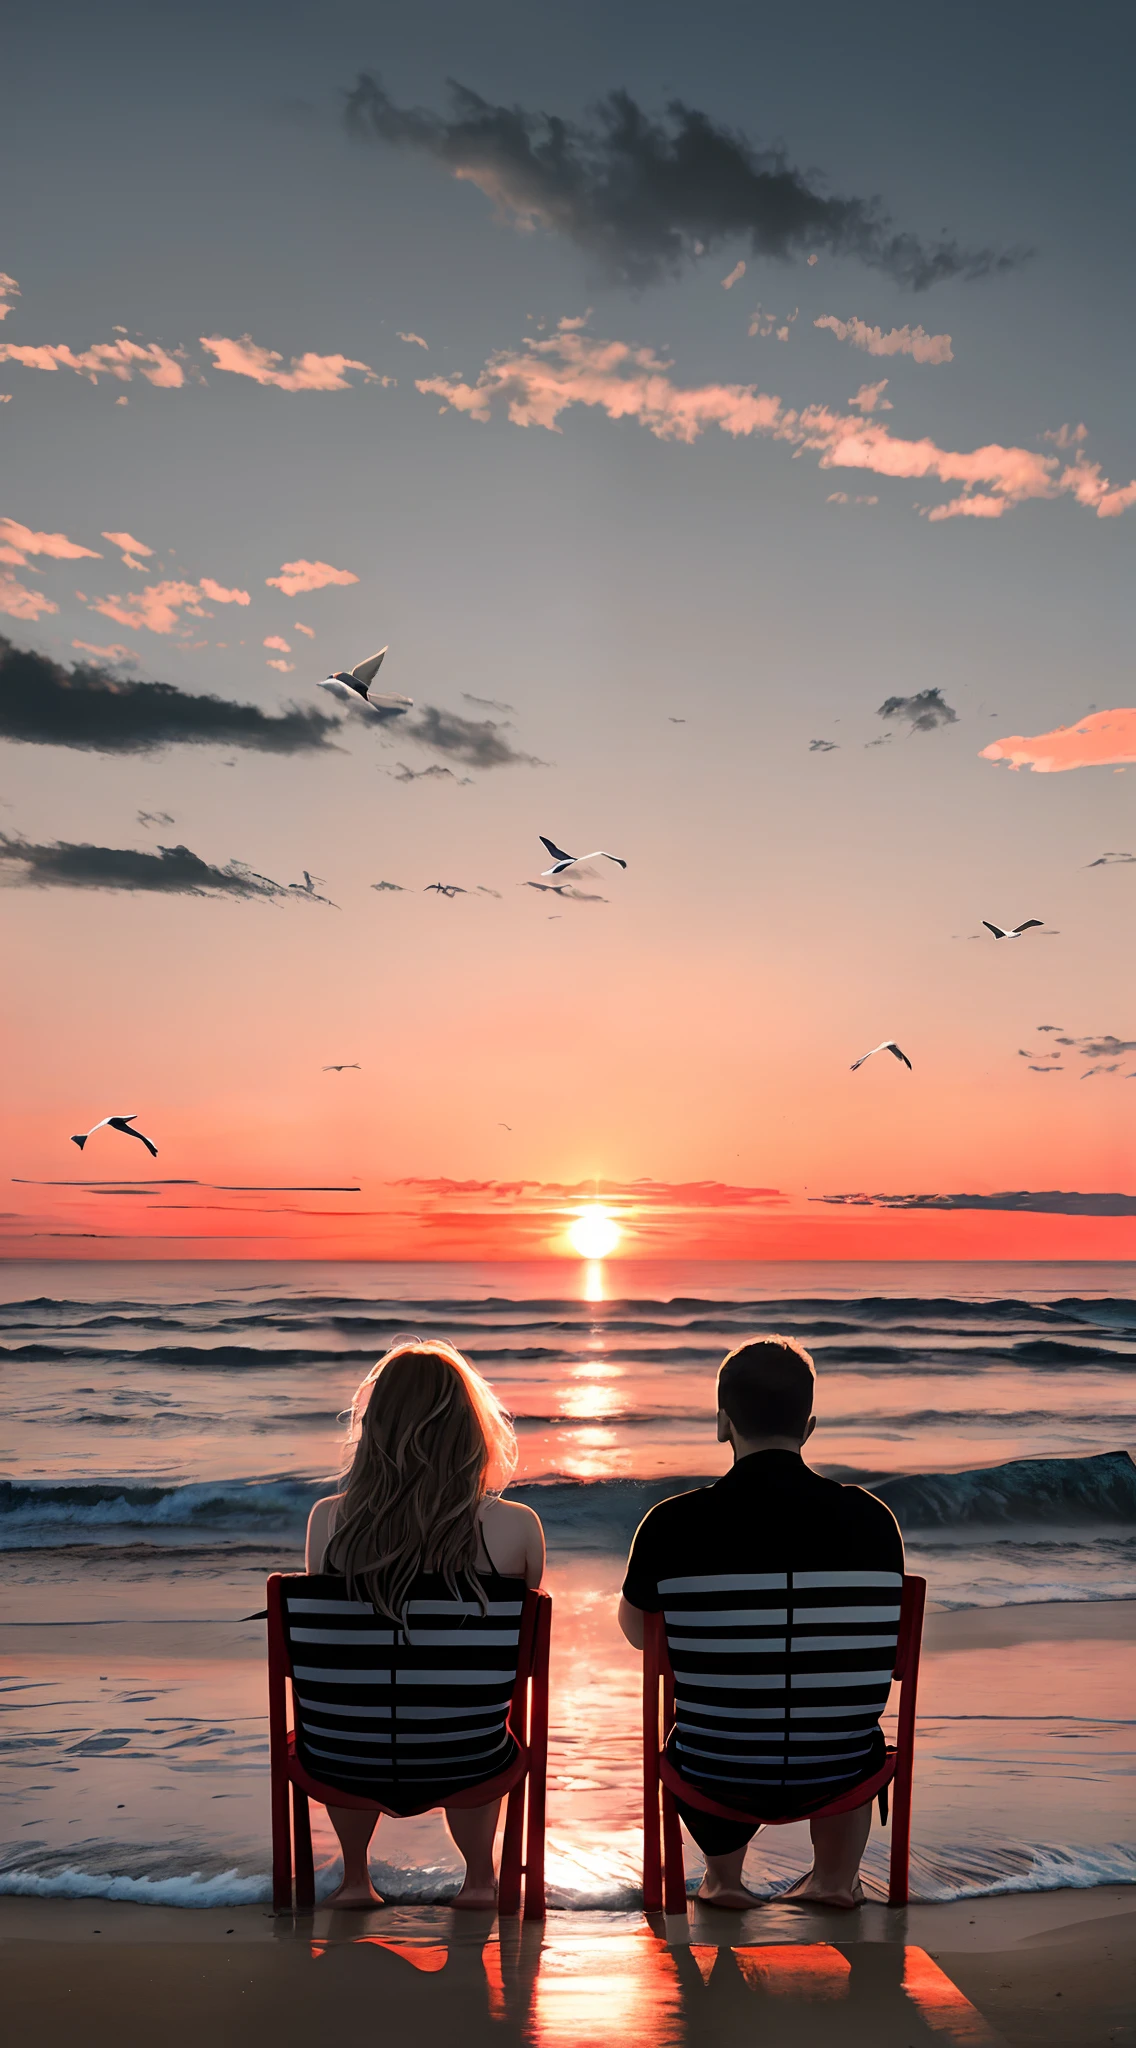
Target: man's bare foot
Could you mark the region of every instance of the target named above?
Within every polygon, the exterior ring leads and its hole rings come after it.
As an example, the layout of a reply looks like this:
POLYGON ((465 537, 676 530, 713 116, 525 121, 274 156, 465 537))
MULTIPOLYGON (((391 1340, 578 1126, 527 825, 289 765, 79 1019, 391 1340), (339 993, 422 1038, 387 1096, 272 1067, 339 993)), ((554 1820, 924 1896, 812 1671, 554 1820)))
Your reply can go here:
POLYGON ((695 1895, 697 1903, 728 1910, 744 1911, 763 1906, 766 1902, 764 1898, 747 1890, 744 1886, 732 1887, 726 1886, 707 1889, 705 1879, 695 1895))
POLYGON ((459 1891, 448 1903, 451 1908, 458 1910, 495 1910, 497 1900, 497 1887, 495 1882, 487 1885, 473 1886, 466 1879, 459 1891))
POLYGON ((795 1882, 786 1892, 778 1894, 776 1903, 785 1903, 827 1907, 847 1911, 854 1910, 865 1902, 865 1895, 858 1876, 850 1890, 825 1890, 818 1886, 814 1876, 811 1872, 795 1882))
POLYGON ((337 1910, 350 1910, 363 1911, 381 1908, 386 1901, 374 1890, 368 1879, 366 1885, 342 1883, 323 1903, 325 1907, 337 1910))

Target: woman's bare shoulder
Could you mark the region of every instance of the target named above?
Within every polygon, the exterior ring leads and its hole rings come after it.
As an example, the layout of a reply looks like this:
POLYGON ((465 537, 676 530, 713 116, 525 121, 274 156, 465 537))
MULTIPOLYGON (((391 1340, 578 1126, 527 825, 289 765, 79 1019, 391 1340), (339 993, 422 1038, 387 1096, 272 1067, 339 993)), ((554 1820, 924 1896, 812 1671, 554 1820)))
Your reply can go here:
POLYGON ((539 1516, 525 1504, 502 1498, 497 1498, 486 1502, 482 1510, 483 1520, 502 1528, 507 1526, 519 1531, 525 1523, 541 1527, 539 1516))
POLYGON ((344 1496, 338 1494, 323 1497, 314 1504, 309 1514, 305 1552, 305 1567, 308 1572, 318 1571, 322 1565, 335 1514, 344 1496))

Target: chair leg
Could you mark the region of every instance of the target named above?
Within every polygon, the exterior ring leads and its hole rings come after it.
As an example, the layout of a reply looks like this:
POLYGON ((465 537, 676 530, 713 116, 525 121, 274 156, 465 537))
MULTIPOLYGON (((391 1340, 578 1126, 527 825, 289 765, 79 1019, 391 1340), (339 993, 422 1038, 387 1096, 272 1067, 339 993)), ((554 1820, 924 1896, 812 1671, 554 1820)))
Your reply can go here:
POLYGON ((290 1911, 292 1907, 292 1841, 289 1811, 289 1781, 282 1771, 274 1769, 271 1784, 272 1880, 273 1909, 277 1912, 290 1911))
POLYGON ((901 1908, 908 1904, 912 1790, 912 1758, 901 1754, 892 1784, 894 1796, 891 1821, 892 1835, 889 1874, 888 1905, 901 1908))
POLYGON ((650 1766, 652 1759, 647 1759, 644 1774, 644 1803, 643 1878, 644 1912, 649 1913, 661 1913, 663 1905, 663 1879, 660 1834, 660 1788, 657 1772, 652 1772, 650 1766))
POLYGON ((527 1782, 528 1786, 525 1864, 524 1919, 529 1920, 543 1920, 546 1912, 545 1878, 546 1774, 546 1764, 542 1763, 538 1768, 530 1769, 527 1782))
POLYGON ((526 1790, 528 1781, 526 1775, 513 1788, 508 1796, 498 1884, 498 1916, 513 1916, 519 1913, 521 1900, 521 1881, 526 1790))
POLYGON ((315 1904, 314 1883, 314 1870, 308 1795, 293 1783, 292 1791, 293 1828, 295 1841, 296 1910, 311 1910, 315 1904))
POLYGON ((667 1914, 687 1914, 687 1901, 683 1848, 680 1822, 674 1800, 669 1788, 664 1785, 662 1789, 662 1825, 663 1847, 664 1909, 667 1914))

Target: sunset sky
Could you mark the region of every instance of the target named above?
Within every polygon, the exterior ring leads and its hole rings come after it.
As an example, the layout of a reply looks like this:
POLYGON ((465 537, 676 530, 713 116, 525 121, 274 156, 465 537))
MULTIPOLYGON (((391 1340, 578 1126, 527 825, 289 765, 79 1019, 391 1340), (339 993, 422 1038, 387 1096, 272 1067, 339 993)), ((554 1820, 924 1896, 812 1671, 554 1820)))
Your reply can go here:
POLYGON ((594 1201, 622 1222, 621 1251, 646 1258, 1136 1257, 1136 719, 1131 600, 1136 491, 1129 139, 1133 18, 1115 5, 909 8, 622 4, 200 5, 189 13, 47 2, 8 28, 0 126, 0 634, 0 901, 4 921, 2 1249, 8 1257, 536 1257, 567 1250, 570 1220, 594 1201), (415 702, 402 720, 343 711, 315 682, 388 644, 380 685, 415 702), (541 890, 541 835, 618 854, 541 890), (104 1129, 78 1154, 69 1134, 131 1112, 160 1154, 104 1129), (894 1036, 913 1069, 881 1052, 853 1075, 851 1061, 894 1036), (982 927, 1044 921, 1010 944, 982 927))

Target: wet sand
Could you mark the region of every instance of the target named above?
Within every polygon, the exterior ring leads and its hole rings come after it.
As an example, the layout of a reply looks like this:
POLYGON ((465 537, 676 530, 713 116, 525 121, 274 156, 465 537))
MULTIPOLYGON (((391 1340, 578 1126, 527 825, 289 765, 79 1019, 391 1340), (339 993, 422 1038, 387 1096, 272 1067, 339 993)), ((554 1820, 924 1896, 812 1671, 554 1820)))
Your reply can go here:
POLYGON ((393 2048, 459 2042, 475 2048, 719 2048, 748 2038, 787 2048, 923 2048, 932 2042, 998 2048, 1126 2048, 1136 2007, 1136 1899, 1126 1886, 888 1910, 870 1905, 854 1921, 780 1906, 740 1916, 691 1911, 689 1918, 647 1921, 637 1914, 552 1914, 543 1929, 424 1908, 393 1908, 363 1917, 329 1913, 274 1919, 263 1907, 186 1911, 97 1902, 0 1900, 0 1950, 9 2038, 15 2048, 62 2048, 80 2038, 90 2048, 124 2048, 154 2036, 168 2048, 237 2048, 261 2038, 278 2048, 306 2048, 319 2039, 381 2038, 393 2048))

